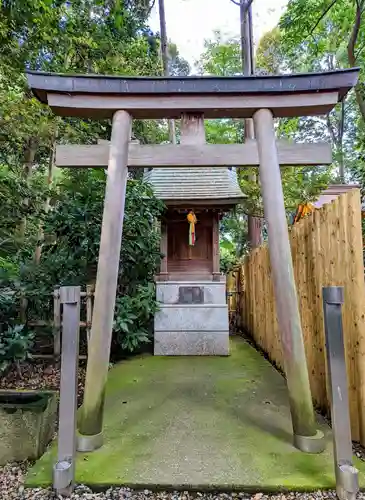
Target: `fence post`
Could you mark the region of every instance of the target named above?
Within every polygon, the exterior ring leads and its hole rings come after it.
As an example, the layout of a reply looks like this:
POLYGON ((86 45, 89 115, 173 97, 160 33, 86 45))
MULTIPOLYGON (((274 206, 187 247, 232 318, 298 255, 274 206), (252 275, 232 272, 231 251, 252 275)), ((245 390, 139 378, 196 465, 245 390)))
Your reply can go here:
POLYGON ((59 423, 58 438, 58 460, 53 469, 53 485, 58 494, 65 495, 70 495, 73 488, 75 463, 76 441, 76 420, 77 404, 78 382, 78 368, 80 317, 80 287, 76 286, 60 287, 60 302, 63 306, 62 333, 61 373, 60 390, 59 423))
POLYGON ((60 288, 56 287, 53 294, 54 300, 54 314, 53 327, 54 349, 54 355, 59 356, 61 352, 61 315, 60 292, 60 288))
POLYGON ((331 400, 331 415, 333 435, 334 459, 337 497, 341 500, 354 500, 359 489, 358 480, 358 472, 352 462, 352 447, 347 380, 343 337, 342 314, 342 305, 344 301, 344 294, 343 287, 330 286, 322 288, 325 330, 326 344, 327 366, 331 400))
POLYGON ((92 306, 93 308, 92 300, 94 289, 94 285, 90 284, 89 284, 87 285, 86 286, 86 329, 87 345, 87 349, 89 349, 90 336, 91 332, 92 312, 92 306))

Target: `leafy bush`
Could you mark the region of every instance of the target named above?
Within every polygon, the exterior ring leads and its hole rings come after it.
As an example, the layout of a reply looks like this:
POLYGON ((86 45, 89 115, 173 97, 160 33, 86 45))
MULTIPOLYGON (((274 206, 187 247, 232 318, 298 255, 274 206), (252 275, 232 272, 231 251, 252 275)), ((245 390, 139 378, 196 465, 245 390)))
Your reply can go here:
POLYGON ((234 253, 229 251, 226 247, 221 246, 220 251, 220 271, 225 274, 226 274, 234 268, 237 263, 239 259, 238 258, 234 253))
MULTIPOLYGON (((41 263, 37 266, 32 261, 21 269, 22 287, 28 303, 28 319, 52 319, 52 305, 51 294, 55 286, 72 285, 86 286, 86 284, 95 282, 100 239, 106 176, 104 171, 85 170, 66 173, 59 186, 59 194, 45 222, 45 243, 43 247, 41 263)), ((163 203, 155 197, 151 187, 143 181, 130 179, 127 184, 127 190, 117 293, 116 332, 113 345, 116 351, 125 350, 132 352, 138 349, 139 345, 147 342, 152 332, 151 323, 156 307, 153 279, 161 256, 159 248, 159 235, 155 222, 164 209, 163 203)))
POLYGON ((146 285, 139 285, 136 290, 136 294, 132 296, 125 295, 117 298, 116 305, 116 310, 114 326, 115 338, 118 345, 124 350, 131 352, 135 351, 144 344, 149 343, 152 335, 153 327, 153 316, 158 309, 158 304, 155 298, 155 287, 151 282, 146 285))
POLYGON ((5 331, 1 332, 0 339, 0 373, 4 372, 14 363, 18 364, 30 358, 30 351, 33 345, 34 333, 28 330, 22 325, 16 325, 14 326, 9 326, 5 331))

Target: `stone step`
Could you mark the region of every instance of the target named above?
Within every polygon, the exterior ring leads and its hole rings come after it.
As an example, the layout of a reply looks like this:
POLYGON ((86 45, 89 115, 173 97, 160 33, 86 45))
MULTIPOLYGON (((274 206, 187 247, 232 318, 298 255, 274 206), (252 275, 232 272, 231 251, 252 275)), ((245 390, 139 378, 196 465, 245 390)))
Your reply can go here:
POLYGON ((177 331, 161 332, 155 331, 154 348, 154 355, 171 356, 180 356, 193 355, 202 356, 206 355, 215 356, 225 356, 229 355, 229 336, 228 332, 214 331, 183 331, 177 331))
POLYGON ((229 328, 228 311, 228 306, 225 304, 201 304, 197 305, 187 304, 161 304, 160 309, 155 315, 155 319, 154 326, 155 332, 160 331, 221 331, 228 332, 229 328))

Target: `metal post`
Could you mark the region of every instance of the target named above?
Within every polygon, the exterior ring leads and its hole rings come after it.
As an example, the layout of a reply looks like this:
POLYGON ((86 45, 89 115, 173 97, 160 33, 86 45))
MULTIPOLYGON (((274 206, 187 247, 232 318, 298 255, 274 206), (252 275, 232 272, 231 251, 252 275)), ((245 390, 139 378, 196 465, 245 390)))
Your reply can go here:
POLYGON ((261 185, 265 216, 268 226, 269 252, 273 278, 276 305, 283 355, 284 367, 289 395, 289 399, 294 435, 294 445, 300 450, 311 453, 321 453, 325 446, 324 436, 321 431, 317 431, 312 400, 297 298, 284 202, 283 191, 275 136, 273 116, 271 111, 267 109, 259 109, 254 116, 254 120, 260 164, 259 168, 261 185))
POLYGON ((337 497, 341 500, 354 500, 359 489, 358 478, 358 471, 352 464, 352 447, 346 367, 343 337, 342 314, 342 305, 344 301, 344 294, 343 287, 329 286, 322 289, 324 315, 328 377, 331 395, 331 415, 333 435, 334 459, 337 497))
POLYGON ((53 469, 53 485, 58 494, 69 496, 72 492, 74 479, 76 444, 76 424, 78 381, 78 368, 80 317, 80 287, 74 286, 60 288, 60 301, 63 306, 62 337, 61 372, 60 391, 59 420, 58 445, 58 460, 53 469))

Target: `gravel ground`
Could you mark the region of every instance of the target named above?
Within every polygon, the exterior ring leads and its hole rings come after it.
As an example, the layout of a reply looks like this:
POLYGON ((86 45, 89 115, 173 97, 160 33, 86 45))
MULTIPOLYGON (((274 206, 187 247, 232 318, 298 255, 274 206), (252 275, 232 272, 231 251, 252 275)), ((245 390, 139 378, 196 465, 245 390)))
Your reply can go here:
MULTIPOLYGON (((74 492, 70 498, 72 500, 181 500, 229 500, 234 499, 238 500, 242 499, 263 500, 288 500, 292 499, 305 500, 314 500, 335 499, 337 495, 333 491, 306 493, 292 493, 273 495, 266 495, 259 493, 252 495, 245 493, 223 493, 175 492, 152 492, 148 490, 138 491, 131 490, 128 488, 111 488, 103 492, 96 493, 86 486, 79 485, 75 488, 74 492)), ((27 464, 10 464, 0 469, 0 500, 59 500, 63 497, 58 496, 49 489, 24 489, 23 484, 24 477, 27 468, 27 464)), ((365 493, 359 493, 359 500, 365 500, 365 493)))
MULTIPOLYGON (((293 493, 274 495, 267 495, 260 493, 252 495, 245 493, 224 493, 174 492, 152 492, 148 490, 140 491, 134 491, 127 488, 111 488, 103 492, 96 493, 86 486, 78 485, 69 500, 185 500, 238 500, 242 499, 261 500, 315 500, 336 499, 336 494, 332 491, 320 491, 309 493, 293 493)), ((38 361, 22 365, 20 371, 16 369, 12 370, 0 380, 0 388, 13 389, 48 389, 59 390, 60 374, 59 369, 56 364, 50 364, 43 361, 38 361)), ((8 464, 0 468, 0 500, 58 500, 62 498, 49 489, 38 488, 34 489, 28 489, 23 486, 25 476, 30 464, 25 462, 18 464, 8 464)), ((79 370, 79 402, 81 401, 85 374, 85 368, 81 366, 79 370)), ((354 452, 360 459, 365 460, 364 448, 354 442, 354 452)), ((365 492, 358 495, 359 500, 365 500, 365 492)))
MULTIPOLYGON (((337 498, 334 491, 318 491, 310 493, 299 493, 295 492, 284 494, 268 495, 261 493, 251 494, 235 492, 227 493, 221 493, 179 492, 175 491, 171 492, 166 492, 162 491, 154 492, 148 490, 138 491, 132 490, 128 488, 111 488, 103 492, 94 492, 89 488, 82 485, 77 485, 69 500, 180 500, 238 500, 242 499, 261 500, 318 500, 333 499, 337 498)), ((24 488, 23 483, 28 464, 9 464, 4 467, 0 467, 0 500, 61 500, 62 498, 49 489, 35 488, 37 489, 28 489, 24 488)), ((358 500, 365 500, 365 492, 361 492, 358 496, 358 500)))

